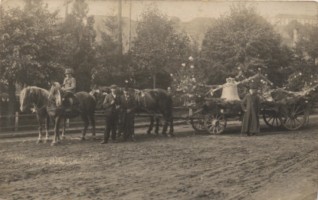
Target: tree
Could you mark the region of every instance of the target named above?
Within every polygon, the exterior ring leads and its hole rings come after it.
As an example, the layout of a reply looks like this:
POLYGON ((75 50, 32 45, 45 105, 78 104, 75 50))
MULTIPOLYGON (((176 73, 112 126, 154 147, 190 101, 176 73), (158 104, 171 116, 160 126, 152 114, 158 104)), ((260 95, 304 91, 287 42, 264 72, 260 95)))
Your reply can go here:
POLYGON ((316 37, 318 34, 318 25, 302 25, 296 22, 292 22, 286 27, 290 30, 289 34, 293 30, 297 30, 297 35, 298 35, 295 47, 293 49, 293 53, 294 53, 291 65, 288 69, 288 81, 286 86, 291 90, 303 90, 304 87, 309 87, 317 84, 318 72, 317 66, 318 64, 318 43, 316 37), (289 27, 294 27, 292 29, 289 27))
POLYGON ((157 82, 156 77, 160 74, 167 74, 167 78, 165 82, 169 81, 169 74, 175 71, 177 66, 178 66, 190 55, 189 38, 184 33, 180 33, 175 30, 173 26, 173 22, 154 8, 151 8, 142 14, 142 20, 138 23, 136 31, 137 32, 137 36, 133 42, 133 45, 131 49, 131 55, 135 62, 134 65, 139 70, 146 71, 153 80, 153 88, 157 87, 157 82))
POLYGON ((206 34, 202 44, 201 59, 201 64, 208 75, 211 83, 224 83, 225 77, 234 76, 240 72, 244 77, 253 75, 260 70, 264 73, 268 75, 271 80, 277 84, 282 85, 282 78, 284 69, 288 66, 290 55, 288 48, 283 46, 279 35, 274 31, 272 26, 262 17, 258 15, 255 9, 246 5, 239 4, 232 7, 229 15, 219 18, 214 26, 210 28, 206 34))
POLYGON ((0 47, 0 81, 8 86, 10 102, 9 108, 11 115, 15 110, 15 84, 17 83, 31 85, 36 85, 42 87, 47 87, 48 81, 54 79, 60 68, 59 66, 58 57, 60 46, 58 46, 57 16, 57 12, 53 13, 49 12, 46 5, 45 6, 41 0, 26 0, 25 5, 23 9, 17 8, 6 10, 2 10, 2 14, 0 30, 0 47))
POLYGON ((118 18, 114 16, 108 16, 104 22, 105 31, 101 32, 101 42, 97 45, 96 50, 96 55, 97 63, 93 70, 93 84, 100 85, 108 85, 113 84, 124 85, 127 78, 131 75, 128 64, 129 62, 129 55, 127 54, 122 55, 118 53, 120 50, 120 42, 118 39, 118 18))
POLYGON ((96 64, 96 45, 95 40, 96 36, 96 32, 94 29, 94 25, 95 21, 93 16, 87 16, 88 10, 88 4, 83 0, 76 0, 73 5, 72 13, 66 17, 64 24, 63 23, 61 27, 61 31, 63 36, 63 46, 61 54, 63 55, 62 61, 66 67, 70 67, 74 69, 75 76, 77 80, 77 90, 82 91, 89 91, 91 83, 92 69, 96 64))

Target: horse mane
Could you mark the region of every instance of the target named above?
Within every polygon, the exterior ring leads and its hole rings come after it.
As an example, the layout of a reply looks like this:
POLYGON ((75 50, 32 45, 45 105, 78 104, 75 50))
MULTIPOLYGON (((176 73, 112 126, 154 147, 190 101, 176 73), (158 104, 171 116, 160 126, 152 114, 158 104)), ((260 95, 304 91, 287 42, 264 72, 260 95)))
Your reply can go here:
POLYGON ((33 94, 33 96, 37 98, 35 103, 41 104, 42 105, 46 103, 48 99, 49 93, 47 90, 36 86, 28 86, 21 91, 20 96, 20 104, 21 104, 23 100, 29 96, 31 95, 29 94, 33 94), (28 94, 27 92, 28 90, 28 94), (28 96, 26 96, 27 94, 28 96))

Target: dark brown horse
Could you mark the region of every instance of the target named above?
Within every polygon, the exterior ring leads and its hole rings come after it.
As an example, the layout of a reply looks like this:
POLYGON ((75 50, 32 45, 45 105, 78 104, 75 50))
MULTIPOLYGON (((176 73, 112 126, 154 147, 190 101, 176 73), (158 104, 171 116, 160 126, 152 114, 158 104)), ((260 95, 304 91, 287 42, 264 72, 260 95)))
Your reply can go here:
POLYGON ((44 121, 45 123, 46 131, 46 135, 45 142, 47 142, 49 138, 49 126, 50 118, 47 111, 47 106, 49 101, 48 97, 50 93, 46 90, 35 86, 30 86, 23 89, 20 94, 20 110, 24 113, 27 109, 31 109, 35 112, 36 116, 39 126, 38 131, 39 129, 39 136, 37 142, 39 144, 42 140, 42 127, 44 121))
POLYGON ((135 94, 135 98, 137 103, 137 112, 146 112, 150 114, 151 114, 150 120, 150 125, 147 131, 148 134, 150 134, 153 128, 154 121, 156 118, 156 126, 155 133, 158 134, 159 130, 159 120, 158 115, 162 115, 162 116, 164 120, 164 124, 162 132, 163 135, 166 135, 167 129, 169 124, 169 133, 172 137, 173 135, 173 104, 172 97, 165 90, 161 89, 146 89, 144 90, 136 90, 135 94))
POLYGON ((86 92, 78 92, 74 94, 70 94, 64 93, 61 89, 60 84, 56 82, 52 86, 49 93, 49 99, 53 99, 55 103, 48 106, 48 114, 54 119, 55 123, 53 145, 59 141, 59 126, 62 119, 65 121, 66 118, 72 118, 80 116, 84 122, 84 128, 82 132, 82 140, 84 140, 89 123, 91 121, 92 130, 92 134, 95 138, 95 119, 94 115, 96 104, 96 102, 93 96, 86 92))

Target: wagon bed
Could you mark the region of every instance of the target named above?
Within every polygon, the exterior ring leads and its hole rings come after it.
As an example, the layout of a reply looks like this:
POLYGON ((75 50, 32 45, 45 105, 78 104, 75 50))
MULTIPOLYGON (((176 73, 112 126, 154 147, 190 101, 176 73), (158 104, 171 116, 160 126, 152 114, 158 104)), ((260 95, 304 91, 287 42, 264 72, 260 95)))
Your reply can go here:
MULTIPOLYGON (((309 99, 306 93, 302 94, 288 91, 290 95, 280 99, 271 101, 262 99, 260 113, 266 125, 272 128, 284 128, 288 130, 297 130, 304 126, 308 123, 311 104, 309 99)), ((234 119, 241 120, 243 113, 241 106, 241 101, 228 101, 218 98, 206 98, 205 103, 190 116, 192 126, 196 132, 207 132, 211 134, 220 134, 224 132, 226 128, 228 119, 234 119)))

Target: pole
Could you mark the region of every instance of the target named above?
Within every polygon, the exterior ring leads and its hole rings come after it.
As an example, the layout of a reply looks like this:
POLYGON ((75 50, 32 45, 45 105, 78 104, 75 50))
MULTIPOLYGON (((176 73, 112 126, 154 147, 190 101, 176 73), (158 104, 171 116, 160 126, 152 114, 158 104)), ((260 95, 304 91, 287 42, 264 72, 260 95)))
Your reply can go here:
POLYGON ((131 42, 131 30, 132 18, 131 20, 132 14, 132 0, 130 0, 129 11, 129 21, 130 19, 129 24, 129 47, 128 48, 130 52, 131 42))
POLYGON ((122 0, 119 0, 118 3, 119 3, 118 10, 118 37, 119 53, 120 59, 121 61, 122 52, 123 54, 122 49, 123 48, 122 41, 122 0))

